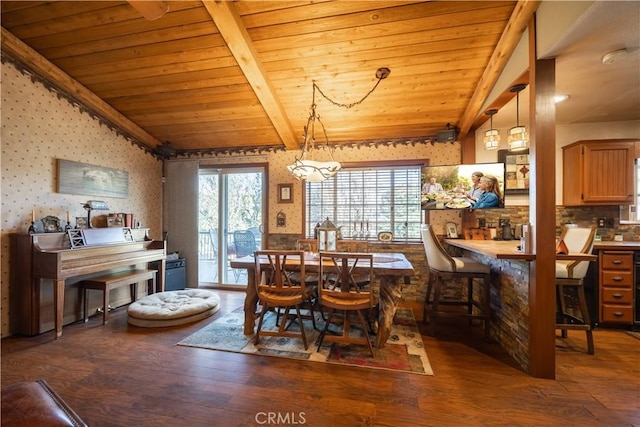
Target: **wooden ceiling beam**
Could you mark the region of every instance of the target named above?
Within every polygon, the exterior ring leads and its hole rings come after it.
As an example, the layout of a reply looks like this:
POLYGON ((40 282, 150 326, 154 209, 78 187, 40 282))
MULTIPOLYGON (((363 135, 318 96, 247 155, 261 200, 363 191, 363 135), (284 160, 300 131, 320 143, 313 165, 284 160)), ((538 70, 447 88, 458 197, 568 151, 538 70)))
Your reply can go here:
POLYGON ((299 149, 299 143, 292 125, 280 100, 277 95, 274 87, 268 78, 247 30, 242 23, 241 18, 231 2, 216 0, 204 0, 203 3, 208 12, 250 84, 286 148, 294 150, 299 149))
POLYGON ((471 129, 473 124, 480 112, 481 108, 505 67, 511 55, 518 43, 524 31, 529 24, 530 20, 537 9, 541 1, 537 0, 526 0, 518 2, 500 38, 484 72, 460 121, 459 127, 460 129, 459 140, 464 139, 467 134, 471 129))
POLYGON ((46 80, 54 86, 118 128, 139 142, 152 149, 161 143, 155 137, 148 133, 126 117, 121 114, 95 94, 21 41, 2 26, 1 33, 1 50, 21 62, 39 76, 46 80))

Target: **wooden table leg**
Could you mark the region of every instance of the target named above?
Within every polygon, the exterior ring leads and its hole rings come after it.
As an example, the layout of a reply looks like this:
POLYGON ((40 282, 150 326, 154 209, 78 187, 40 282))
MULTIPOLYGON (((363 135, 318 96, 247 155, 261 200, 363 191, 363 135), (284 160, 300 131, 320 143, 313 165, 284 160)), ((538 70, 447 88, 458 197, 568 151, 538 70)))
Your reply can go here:
POLYGON ((375 345, 378 348, 383 348, 385 345, 390 333, 398 303, 401 297, 401 285, 399 276, 380 275, 380 282, 379 309, 379 323, 375 345))
POLYGON ((55 280, 53 285, 54 291, 54 318, 55 336, 55 340, 62 336, 62 330, 64 310, 64 300, 65 284, 65 280, 55 280))
POLYGON ((258 300, 255 283, 255 270, 251 268, 247 270, 247 282, 246 295, 244 305, 244 335, 251 335, 254 333, 255 319, 255 314, 258 300))

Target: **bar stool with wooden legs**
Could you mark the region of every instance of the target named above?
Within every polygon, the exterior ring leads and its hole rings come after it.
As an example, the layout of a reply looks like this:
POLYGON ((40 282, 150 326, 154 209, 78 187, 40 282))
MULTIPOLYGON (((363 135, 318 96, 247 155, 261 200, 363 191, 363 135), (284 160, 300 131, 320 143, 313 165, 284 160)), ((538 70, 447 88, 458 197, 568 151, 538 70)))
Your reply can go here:
POLYGON ((485 339, 489 340, 490 322, 490 267, 468 257, 452 257, 445 250, 436 236, 432 226, 424 223, 421 230, 422 237, 430 273, 424 307, 424 318, 430 325, 430 334, 435 335, 436 317, 468 317, 470 325, 474 319, 482 320, 484 324, 484 333, 485 339), (458 279, 467 279, 467 294, 465 300, 441 300, 443 282, 458 284, 458 279), (441 310, 440 306, 462 306, 466 307, 466 312, 441 310), (477 293, 478 299, 474 298, 474 278, 482 281, 480 289, 477 293))
MULTIPOLYGON (((586 332, 588 354, 594 354, 594 348, 593 333, 584 290, 584 281, 590 261, 568 260, 556 260, 557 317, 555 328, 561 330, 561 338, 567 338, 567 330, 582 330, 586 332), (567 304, 567 299, 571 299, 578 303, 567 304)), ((591 254, 593 246, 596 227, 579 228, 571 227, 563 230, 560 240, 566 248, 569 254, 574 253, 591 254)))

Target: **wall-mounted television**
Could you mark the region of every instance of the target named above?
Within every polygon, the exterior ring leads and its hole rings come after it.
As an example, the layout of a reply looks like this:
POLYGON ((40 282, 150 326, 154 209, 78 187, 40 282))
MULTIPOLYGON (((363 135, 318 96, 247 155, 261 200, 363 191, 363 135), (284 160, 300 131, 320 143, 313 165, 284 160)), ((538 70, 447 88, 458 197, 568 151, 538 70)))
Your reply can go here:
POLYGON ((452 209, 489 209, 504 208, 505 180, 505 163, 478 163, 476 164, 442 165, 434 166, 423 166, 421 175, 422 186, 421 205, 423 210, 452 209), (472 187, 473 183, 472 176, 478 172, 487 177, 494 177, 497 182, 496 191, 489 191, 495 195, 488 194, 483 197, 476 192, 472 197, 472 187))

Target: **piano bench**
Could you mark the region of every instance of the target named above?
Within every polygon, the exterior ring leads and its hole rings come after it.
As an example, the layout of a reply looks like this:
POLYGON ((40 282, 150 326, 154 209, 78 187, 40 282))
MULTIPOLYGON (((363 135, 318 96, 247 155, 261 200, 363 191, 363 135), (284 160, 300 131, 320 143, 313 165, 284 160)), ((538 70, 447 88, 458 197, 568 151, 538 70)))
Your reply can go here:
POLYGON ((127 270, 88 279, 81 281, 78 285, 83 289, 84 311, 84 322, 88 322, 88 304, 87 291, 91 289, 103 291, 103 324, 108 323, 109 291, 115 288, 126 285, 130 285, 131 298, 131 302, 135 302, 137 293, 137 283, 144 280, 152 280, 152 288, 155 292, 156 286, 156 274, 157 270, 127 270))

